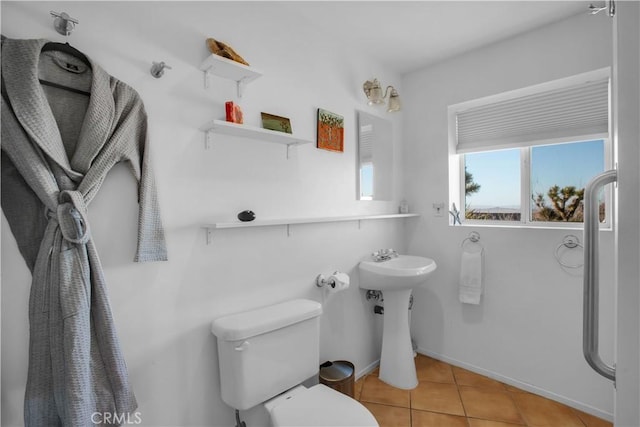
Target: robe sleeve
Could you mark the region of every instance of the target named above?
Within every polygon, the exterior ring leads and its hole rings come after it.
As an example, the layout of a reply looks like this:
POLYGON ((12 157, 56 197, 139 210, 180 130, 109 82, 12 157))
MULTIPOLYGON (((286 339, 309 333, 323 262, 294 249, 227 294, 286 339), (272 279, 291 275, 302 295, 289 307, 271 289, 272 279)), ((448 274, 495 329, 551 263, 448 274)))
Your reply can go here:
POLYGON ((115 99, 128 100, 124 105, 116 100, 116 116, 119 123, 117 127, 123 155, 123 159, 127 161, 135 177, 138 181, 138 200, 139 206, 138 225, 137 248, 134 262, 164 261, 168 259, 164 231, 161 218, 156 186, 150 156, 147 126, 147 116, 142 102, 137 93, 131 88, 123 84, 118 84, 115 99))
POLYGON ((145 138, 141 145, 143 148, 141 155, 141 174, 138 189, 139 208, 137 249, 134 262, 160 261, 164 261, 168 260, 164 231, 161 218, 156 186, 151 164, 148 139, 145 131, 145 138))

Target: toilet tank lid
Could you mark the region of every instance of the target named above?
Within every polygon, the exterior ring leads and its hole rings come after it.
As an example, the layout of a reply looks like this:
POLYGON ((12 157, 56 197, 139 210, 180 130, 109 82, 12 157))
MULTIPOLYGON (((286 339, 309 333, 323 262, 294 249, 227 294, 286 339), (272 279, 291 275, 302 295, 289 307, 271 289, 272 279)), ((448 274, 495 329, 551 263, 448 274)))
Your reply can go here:
POLYGON ((304 299, 297 299, 289 301, 234 314, 224 316, 216 319, 212 322, 211 329, 213 334, 219 339, 225 341, 233 341, 245 339, 282 328, 293 324, 319 316, 322 312, 322 308, 321 304, 315 301, 304 299))

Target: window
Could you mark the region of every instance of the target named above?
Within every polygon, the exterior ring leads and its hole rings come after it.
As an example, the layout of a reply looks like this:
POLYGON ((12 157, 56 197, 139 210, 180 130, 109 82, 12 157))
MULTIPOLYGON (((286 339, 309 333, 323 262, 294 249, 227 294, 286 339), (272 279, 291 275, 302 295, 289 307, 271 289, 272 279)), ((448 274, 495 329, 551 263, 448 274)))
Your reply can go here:
POLYGON ((468 154, 464 156, 464 162, 465 208, 464 217, 469 220, 521 221, 521 190, 520 149, 515 149, 502 150, 468 154))
MULTIPOLYGON (((534 225, 550 225, 547 223, 563 223, 563 225, 576 225, 583 222, 582 201, 586 184, 596 175, 605 170, 608 145, 606 140, 587 141, 463 154, 464 188, 464 219, 474 222, 516 222, 534 225)), ((606 204, 603 192, 600 203, 600 222, 606 222, 606 204)))
POLYGON ((374 174, 373 163, 369 162, 370 163, 362 163, 360 167, 360 200, 373 200, 373 190, 374 174))
MULTIPOLYGON (((587 183, 595 176, 605 170, 605 140, 600 140, 583 142, 531 147, 530 152, 530 189, 531 205, 529 211, 530 221, 576 222, 583 222, 582 200, 587 183)), ((600 222, 605 221, 605 201, 601 197, 600 222)))
MULTIPOLYGON (((453 202, 462 206, 464 220, 473 223, 581 227, 583 220, 583 199, 585 186, 594 176, 612 167, 608 132, 609 102, 609 72, 605 69, 456 105, 449 107, 450 137, 456 150, 450 154, 461 159, 451 163, 454 168, 459 164, 460 173, 452 175, 451 197, 453 202)), ((602 191, 600 202, 600 221, 608 225, 610 190, 602 191)))

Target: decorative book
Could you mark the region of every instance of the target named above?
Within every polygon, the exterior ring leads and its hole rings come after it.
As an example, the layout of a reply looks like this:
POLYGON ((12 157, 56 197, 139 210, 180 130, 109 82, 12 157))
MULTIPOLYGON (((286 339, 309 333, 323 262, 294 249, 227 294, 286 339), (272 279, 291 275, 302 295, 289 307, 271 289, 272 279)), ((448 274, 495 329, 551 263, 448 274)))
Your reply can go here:
POLYGON ((240 106, 231 101, 225 102, 226 117, 226 121, 229 122, 241 124, 243 123, 243 114, 240 106))
POLYGON ((283 132, 291 134, 292 130, 291 124, 289 118, 279 116, 263 112, 261 112, 262 124, 264 129, 266 129, 283 132))

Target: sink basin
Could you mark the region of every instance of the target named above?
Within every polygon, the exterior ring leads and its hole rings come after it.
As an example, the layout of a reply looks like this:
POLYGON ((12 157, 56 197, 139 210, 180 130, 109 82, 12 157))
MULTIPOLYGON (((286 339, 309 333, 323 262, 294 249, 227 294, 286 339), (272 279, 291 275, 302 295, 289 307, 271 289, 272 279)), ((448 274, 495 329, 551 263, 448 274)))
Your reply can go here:
POLYGON ((425 283, 426 276, 436 269, 436 263, 433 259, 418 256, 404 255, 399 256, 386 261, 376 262, 372 260, 367 261, 363 261, 359 264, 360 272, 360 287, 365 289, 385 291, 389 290, 412 289, 425 283))
POLYGON ((395 387, 403 389, 414 389, 418 383, 410 335, 409 314, 408 308, 412 290, 425 284, 428 276, 436 269, 436 262, 429 258, 406 255, 400 255, 385 261, 376 262, 372 260, 362 261, 359 265, 360 279, 359 284, 360 288, 381 291, 383 295, 384 309, 382 349, 380 361, 379 379, 395 387))

